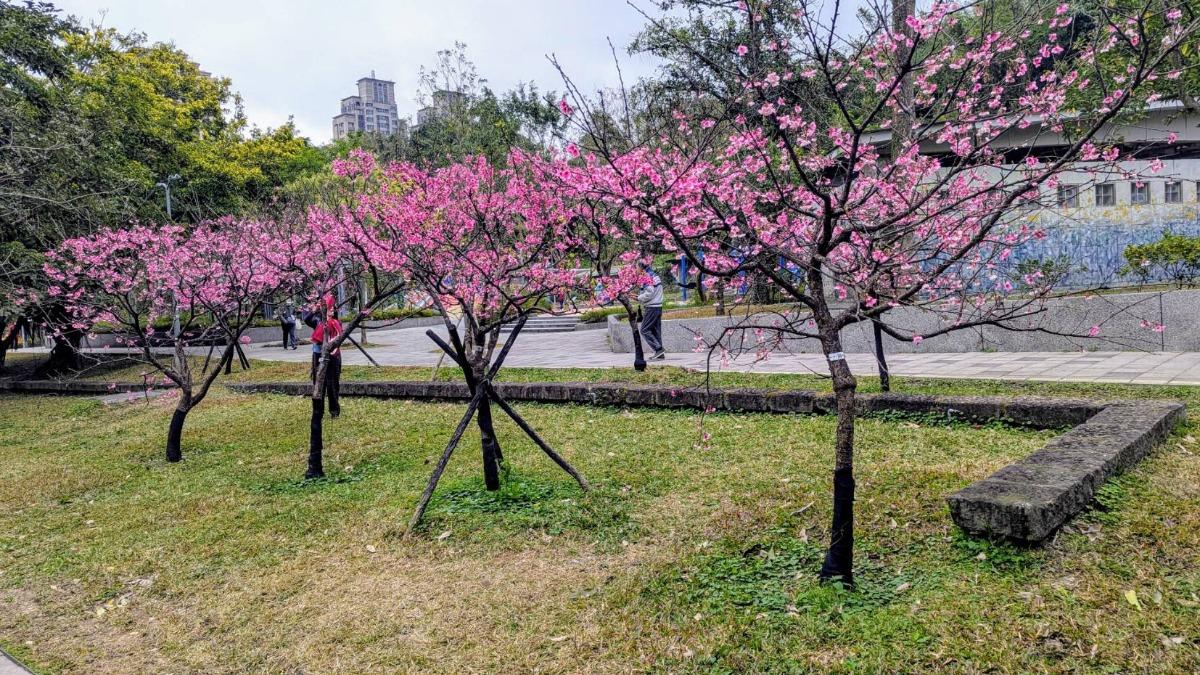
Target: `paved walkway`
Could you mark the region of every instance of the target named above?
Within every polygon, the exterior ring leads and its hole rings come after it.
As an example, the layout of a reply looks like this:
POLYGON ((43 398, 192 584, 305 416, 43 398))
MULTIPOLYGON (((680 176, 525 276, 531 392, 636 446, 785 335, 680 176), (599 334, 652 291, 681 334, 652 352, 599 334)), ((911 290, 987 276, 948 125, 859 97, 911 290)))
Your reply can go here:
POLYGON ((0 675, 30 675, 30 672, 13 660, 6 654, 0 650, 0 675))
MULTIPOLYGON (((891 372, 896 376, 1011 380, 1200 385, 1200 352, 976 352, 962 353, 896 354, 888 356, 891 372)), ((522 334, 505 363, 506 367, 581 368, 632 366, 632 354, 612 353, 607 344, 607 330, 588 330, 562 333, 522 334)), ((381 365, 407 365, 430 366, 436 363, 441 352, 425 334, 424 328, 370 333, 370 353, 381 365)), ((829 373, 823 355, 775 354, 760 362, 747 355, 724 366, 714 360, 713 370, 773 373, 829 373)), ((306 346, 294 351, 283 351, 277 346, 252 345, 245 351, 250 358, 307 362, 312 357, 306 346)), ((668 353, 666 361, 655 361, 650 364, 704 369, 707 353, 668 353)), ((875 360, 871 354, 847 354, 849 364, 857 375, 877 375, 875 360)), ((350 345, 342 348, 346 364, 367 364, 365 357, 350 345)))

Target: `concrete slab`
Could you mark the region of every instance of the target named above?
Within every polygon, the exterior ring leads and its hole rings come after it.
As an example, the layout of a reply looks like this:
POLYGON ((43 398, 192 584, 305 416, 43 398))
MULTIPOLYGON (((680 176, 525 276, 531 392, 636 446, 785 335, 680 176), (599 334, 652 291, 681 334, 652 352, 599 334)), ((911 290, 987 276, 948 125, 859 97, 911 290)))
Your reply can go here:
POLYGON ((2 651, 0 651, 0 675, 31 675, 31 672, 22 666, 17 662, 2 651))

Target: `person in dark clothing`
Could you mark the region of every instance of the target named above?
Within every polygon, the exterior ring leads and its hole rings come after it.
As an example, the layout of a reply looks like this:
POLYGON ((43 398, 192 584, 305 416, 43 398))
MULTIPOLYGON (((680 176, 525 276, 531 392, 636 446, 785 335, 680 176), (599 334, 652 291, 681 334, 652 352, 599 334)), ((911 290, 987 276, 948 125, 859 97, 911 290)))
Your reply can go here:
POLYGON ((661 326, 663 295, 663 284, 661 278, 652 269, 647 268, 647 273, 650 277, 649 282, 642 289, 637 298, 642 307, 642 321, 640 327, 642 335, 648 345, 654 352, 648 359, 659 360, 665 359, 661 334, 661 326))
MULTIPOLYGON (((315 385, 324 343, 337 338, 342 332, 343 328, 336 316, 333 297, 326 297, 326 318, 322 321, 316 311, 305 316, 306 323, 316 319, 311 339, 313 347, 313 361, 311 375, 311 380, 315 385)), ((325 375, 325 391, 331 417, 337 419, 340 415, 340 379, 342 362, 340 346, 330 353, 325 375)))
POLYGON ((280 309, 279 318, 283 336, 282 346, 286 351, 289 347, 294 350, 297 349, 296 324, 296 319, 293 302, 289 299, 286 304, 280 309))

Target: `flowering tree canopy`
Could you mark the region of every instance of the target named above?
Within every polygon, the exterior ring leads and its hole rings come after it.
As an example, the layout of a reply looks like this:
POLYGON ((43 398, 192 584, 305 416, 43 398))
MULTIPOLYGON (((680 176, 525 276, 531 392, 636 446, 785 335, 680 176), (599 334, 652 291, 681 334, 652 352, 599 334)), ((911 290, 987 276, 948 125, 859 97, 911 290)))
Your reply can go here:
MULTIPOLYGON (((756 326, 770 339, 803 338, 818 340, 830 363, 839 410, 833 537, 822 576, 851 582, 853 416, 855 383, 842 353, 841 330, 859 321, 876 321, 892 337, 917 342, 945 332, 991 323, 1021 329, 1022 321, 1042 311, 1055 282, 1042 270, 1017 271, 1010 256, 1015 248, 1041 234, 1022 212, 1071 174, 1074 178, 1128 171, 1117 162, 1129 155, 1112 128, 1123 109, 1148 100, 1149 82, 1179 76, 1168 57, 1197 30, 1171 1, 1076 6, 1036 3, 1014 16, 988 4, 938 2, 893 24, 883 4, 865 13, 860 36, 850 40, 840 12, 808 11, 809 3, 751 0, 722 11, 741 25, 745 42, 733 46, 729 61, 706 61, 714 70, 732 62, 740 89, 733 94, 697 87, 649 142, 619 144, 631 149, 617 153, 610 143, 592 142, 596 155, 588 158, 593 194, 619 207, 642 239, 664 250, 681 252, 712 283, 746 273, 767 279, 797 304, 794 310, 756 326), (888 320, 897 306, 927 311, 936 322, 918 331, 888 320)), ((585 117, 607 114, 577 94, 575 103, 585 117)), ((683 45, 692 54, 711 53, 711 45, 683 45)))
POLYGON ((232 359, 243 332, 250 327, 268 298, 293 286, 297 280, 294 270, 304 254, 304 236, 271 222, 228 218, 199 224, 194 227, 137 225, 126 229, 104 230, 90 236, 68 239, 48 254, 44 271, 51 282, 47 293, 67 306, 72 328, 88 331, 103 321, 116 329, 125 346, 133 348, 136 356, 161 373, 165 381, 179 388, 180 398, 168 438, 167 454, 170 462, 181 459, 179 443, 183 422, 188 412, 203 400, 222 368, 232 359), (189 358, 189 347, 211 347, 199 370, 189 358), (153 325, 167 319, 178 322, 168 337, 156 332, 153 325), (212 360, 213 348, 223 345, 219 358, 212 360), (169 345, 169 355, 158 348, 169 345))
MULTIPOLYGON (((581 261, 592 269, 591 287, 587 293, 598 304, 618 303, 625 309, 634 347, 634 368, 640 371, 646 367, 637 316, 633 304, 640 289, 651 281, 646 269, 653 259, 641 249, 642 244, 629 222, 622 217, 621 208, 598 196, 593 189, 591 172, 588 167, 573 165, 567 161, 535 158, 531 161, 538 180, 559 191, 571 201, 570 240, 581 261)), ((570 106, 563 101, 561 105, 564 115, 571 115, 570 106)), ((578 156, 576 147, 568 145, 568 154, 578 156)))
MULTIPOLYGON (((309 220, 317 237, 334 256, 357 257, 376 270, 404 279, 410 292, 436 308, 443 317, 450 344, 429 332, 463 370, 475 397, 464 420, 477 413, 483 448, 485 481, 490 490, 499 488, 499 464, 503 456, 493 431, 490 402, 495 401, 512 417, 517 415, 491 389, 490 382, 504 357, 496 352, 504 323, 518 321, 506 344, 511 347, 523 318, 540 309, 538 305, 552 295, 568 293, 586 283, 586 275, 579 272, 570 221, 570 206, 552 186, 537 180, 533 158, 519 152, 511 153, 505 166, 495 167, 482 157, 470 157, 446 167, 426 170, 402 162, 380 167, 369 154, 358 152, 334 164, 334 172, 357 186, 339 210, 315 210, 309 220)), ((583 482, 544 442, 543 449, 583 482)), ((430 495, 444 462, 432 478, 426 498, 430 495)), ((447 461, 461 430, 443 456, 447 461)), ((425 505, 423 500, 414 523, 425 505)))

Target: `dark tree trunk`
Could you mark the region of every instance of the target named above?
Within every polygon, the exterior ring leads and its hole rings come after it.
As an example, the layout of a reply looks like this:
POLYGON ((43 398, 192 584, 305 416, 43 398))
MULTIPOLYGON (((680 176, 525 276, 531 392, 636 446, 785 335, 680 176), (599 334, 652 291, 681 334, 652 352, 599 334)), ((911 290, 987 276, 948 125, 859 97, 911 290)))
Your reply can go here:
POLYGON ((312 410, 310 421, 310 443, 307 468, 304 479, 315 479, 324 477, 323 464, 323 425, 324 403, 323 397, 311 397, 312 410))
POLYGON ((166 461, 173 463, 182 461, 181 442, 182 432, 187 415, 190 411, 190 407, 182 401, 173 413, 168 432, 166 447, 166 461))
POLYGON ((305 479, 316 479, 324 477, 323 464, 323 420, 325 404, 326 386, 326 377, 328 372, 330 356, 323 352, 316 359, 312 372, 313 391, 311 397, 310 440, 307 469, 305 475, 305 479))
POLYGON ((644 354, 644 350, 640 334, 640 328, 636 312, 628 301, 622 300, 621 304, 625 308, 629 325, 631 330, 634 352, 634 367, 635 371, 640 372, 644 371, 647 366, 644 354))
POLYGON ((833 509, 829 548, 819 575, 822 581, 839 581, 850 588, 854 585, 853 572, 853 532, 855 485, 853 473, 853 454, 855 419, 855 393, 857 384, 842 353, 840 339, 834 335, 823 340, 826 355, 834 357, 829 361, 833 381, 837 411, 836 456, 833 478, 833 509))
POLYGON ((7 321, 0 322, 0 370, 5 367, 7 354, 15 344, 18 337, 22 330, 28 323, 26 317, 20 317, 10 326, 7 321))
POLYGON ((883 335, 881 324, 877 321, 872 321, 876 356, 880 382, 881 391, 886 392, 890 391, 890 373, 883 344, 883 335))
POLYGON ((485 393, 481 396, 477 417, 477 424, 480 431, 485 485, 487 490, 494 491, 500 489, 500 464, 502 453, 498 440, 495 434, 489 396, 485 393))
MULTIPOLYGON (((10 346, 8 329, 9 331, 9 325, 7 319, 4 320, 0 320, 0 371, 4 368, 6 360, 6 356, 10 346)), ((15 328, 12 333, 16 333, 15 328)))

